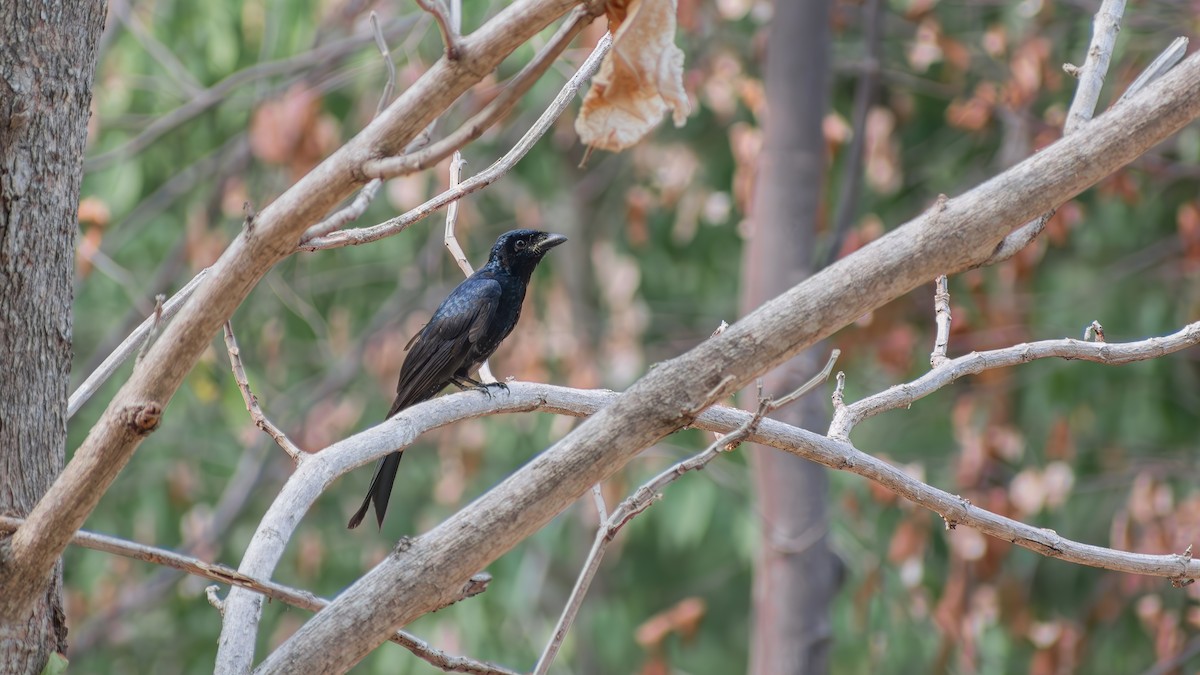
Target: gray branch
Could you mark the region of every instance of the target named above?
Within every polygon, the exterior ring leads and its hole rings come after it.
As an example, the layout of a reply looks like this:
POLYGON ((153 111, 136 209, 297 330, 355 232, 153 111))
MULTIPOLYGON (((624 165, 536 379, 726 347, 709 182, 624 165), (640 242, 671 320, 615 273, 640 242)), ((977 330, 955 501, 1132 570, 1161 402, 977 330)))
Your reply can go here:
MULTIPOLYGON (((259 669, 263 673, 340 670, 356 662, 387 638, 389 627, 407 623, 438 601, 447 588, 497 559, 655 441, 694 422, 705 409, 846 324, 941 274, 952 274, 988 260, 1001 240, 1015 228, 1091 186, 1200 114, 1200 55, 1194 55, 1131 100, 1088 123, 1084 130, 1047 148, 995 178, 900 227, 765 304, 721 334, 652 369, 630 389, 494 489, 369 572, 271 654, 259 669)), ((908 490, 902 493, 937 504, 952 522, 964 522, 972 508, 949 495, 908 490)), ((806 443, 815 456, 827 452, 830 465, 843 469, 864 460, 838 457, 853 448, 820 438, 806 443)), ((1056 537, 1040 534, 1019 540, 1061 554, 1077 551, 1056 537)), ((982 531, 1000 534, 1010 522, 980 519, 982 531)), ((884 464, 875 473, 883 479, 900 472, 884 464)), ((1161 569, 1177 575, 1182 566, 1160 562, 1161 569)), ((301 507, 284 516, 295 519, 301 507)), ((1126 564, 1118 555, 1113 564, 1126 564)))
MULTIPOLYGON (((1111 58, 1125 5, 1125 0, 1104 0, 1093 21, 1093 35, 1083 68, 1067 67, 1068 72, 1077 74, 1079 83, 1064 124, 1063 135, 1068 136, 1093 117, 1111 58)), ((985 264, 992 264, 1009 259, 1039 236, 1061 202, 1053 205, 1037 218, 1032 220, 1005 238, 985 264)))
MULTIPOLYGON (((330 484, 344 473, 411 445, 422 433, 461 420, 490 414, 537 411, 588 417, 618 401, 621 395, 610 391, 585 391, 547 385, 511 382, 508 393, 489 399, 474 392, 457 393, 412 407, 381 425, 360 433, 311 456, 293 474, 260 523, 238 573, 268 579, 304 513, 330 484)), ((715 405, 697 416, 690 426, 719 433, 749 430, 745 440, 776 447, 833 468, 862 475, 943 516, 950 523, 966 525, 1049 556, 1091 566, 1178 579, 1200 577, 1200 563, 1181 563, 1176 555, 1149 556, 1084 545, 980 509, 952 495, 921 483, 885 462, 865 454, 846 443, 768 419, 752 427, 753 413, 715 405)), ((1016 346, 1004 351, 1020 357, 1003 359, 983 355, 973 372, 1023 363, 1036 358, 1087 358, 1113 364, 1156 358, 1200 343, 1200 323, 1195 323, 1174 334, 1126 344, 1102 344, 1065 340, 1016 346)), ((445 590, 440 581, 415 579, 384 593, 378 575, 390 565, 431 565, 436 559, 420 550, 428 546, 446 546, 453 542, 437 541, 442 526, 387 560, 346 592, 353 595, 370 592, 383 594, 342 611, 366 612, 392 593, 410 593, 424 604, 426 596, 438 598, 445 590)), ((225 634, 242 642, 241 648, 252 652, 262 597, 248 596, 255 600, 241 617, 226 613, 225 634)), ((510 480, 483 497, 490 502, 505 500, 527 504, 534 495, 523 493, 510 480)), ((332 654, 313 669, 342 670, 349 664, 335 639, 318 652, 332 654)), ((974 355, 948 363, 930 375, 947 376, 920 387, 944 386, 953 381, 959 362, 968 362, 974 355)), ((572 459, 556 446, 533 463, 567 465, 572 459)), ((453 518, 463 524, 455 532, 474 530, 469 520, 453 518)), ((343 624, 342 630, 371 624, 343 624)), ((262 670, 271 672, 270 659, 262 670)))

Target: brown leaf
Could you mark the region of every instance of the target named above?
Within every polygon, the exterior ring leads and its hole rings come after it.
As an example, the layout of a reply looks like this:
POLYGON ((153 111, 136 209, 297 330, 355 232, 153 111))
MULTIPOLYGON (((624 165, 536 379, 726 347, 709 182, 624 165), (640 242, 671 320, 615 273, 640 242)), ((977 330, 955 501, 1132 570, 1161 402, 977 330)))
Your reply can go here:
POLYGON ((101 199, 95 196, 89 196, 81 200, 78 209, 78 221, 80 225, 97 227, 102 229, 108 225, 111 219, 110 211, 106 203, 101 199))
POLYGON ((295 176, 303 175, 337 146, 339 139, 338 125, 334 119, 322 113, 321 99, 316 91, 296 84, 280 98, 265 102, 253 112, 249 132, 250 147, 255 157, 267 163, 289 166, 295 176))
POLYGON ((692 637, 698 629, 700 623, 706 612, 706 604, 702 598, 690 597, 682 600, 672 607, 649 618, 636 629, 635 640, 645 648, 653 650, 658 648, 671 632, 679 633, 685 639, 692 637))
POLYGON ((575 125, 582 141, 590 146, 616 152, 633 145, 654 127, 668 109, 672 110, 675 126, 682 126, 690 111, 690 104, 683 88, 683 52, 674 44, 676 0, 652 2, 630 1, 609 6, 610 28, 620 15, 619 27, 615 28, 612 50, 605 58, 585 98, 575 125))

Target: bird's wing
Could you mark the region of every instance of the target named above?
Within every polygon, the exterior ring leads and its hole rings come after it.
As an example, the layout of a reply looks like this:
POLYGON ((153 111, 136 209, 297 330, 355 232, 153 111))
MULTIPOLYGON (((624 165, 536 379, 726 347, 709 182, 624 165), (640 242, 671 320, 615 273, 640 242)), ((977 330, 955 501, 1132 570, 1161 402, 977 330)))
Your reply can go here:
POLYGON ((458 286, 442 304, 426 326, 419 332, 404 361, 397 386, 397 397, 387 416, 392 416, 401 409, 430 398, 446 385, 459 369, 473 364, 469 363, 472 345, 480 340, 489 324, 494 319, 501 295, 501 285, 494 279, 471 277, 458 286))

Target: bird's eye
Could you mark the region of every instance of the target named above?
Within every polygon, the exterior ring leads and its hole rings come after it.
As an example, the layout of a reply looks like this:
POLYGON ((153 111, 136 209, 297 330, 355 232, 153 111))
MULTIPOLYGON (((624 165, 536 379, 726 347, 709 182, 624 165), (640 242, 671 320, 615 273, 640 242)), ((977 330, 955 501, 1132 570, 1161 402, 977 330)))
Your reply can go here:
POLYGON ((517 251, 525 249, 527 245, 527 241, 518 239, 515 243, 514 246, 517 251))

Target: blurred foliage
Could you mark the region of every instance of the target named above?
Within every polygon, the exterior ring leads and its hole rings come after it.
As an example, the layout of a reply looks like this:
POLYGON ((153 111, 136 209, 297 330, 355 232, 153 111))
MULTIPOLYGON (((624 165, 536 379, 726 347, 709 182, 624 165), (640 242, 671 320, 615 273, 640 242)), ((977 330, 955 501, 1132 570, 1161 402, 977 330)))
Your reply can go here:
MULTIPOLYGON (((151 310, 155 293, 171 293, 215 258, 240 229, 245 202, 259 209, 370 120, 385 73, 370 37, 367 10, 379 11, 405 88, 441 54, 437 30, 409 3, 255 1, 195 4, 162 0, 115 0, 97 72, 89 156, 118 151, 113 162, 89 165, 83 192, 75 328, 77 382, 151 310), (272 62, 135 153, 120 149, 227 77, 272 62), (295 58, 354 36, 351 46, 305 62, 295 58)), ((759 63, 771 5, 754 0, 680 1, 680 42, 687 55, 686 85, 696 109, 686 128, 668 127, 623 155, 594 155, 584 170, 569 113, 509 176, 463 202, 459 233, 476 265, 496 235, 517 225, 563 232, 571 238, 537 273, 523 322, 491 363, 497 375, 586 387, 624 388, 656 361, 676 355, 736 316, 738 255, 766 107, 759 63)), ((1087 363, 1040 362, 964 380, 913 406, 862 424, 855 443, 974 503, 1086 542, 1146 552, 1179 552, 1200 538, 1197 450, 1200 368, 1196 351, 1120 368, 1087 363)), ((1054 561, 961 527, 947 533, 939 519, 852 475, 834 475, 832 536, 848 570, 834 614, 834 673, 1135 672, 1198 650, 1198 590, 1054 561)), ((844 254, 918 214, 940 194, 957 194, 1057 139, 1073 87, 1059 65, 1084 58, 1096 1, 982 3, 900 0, 884 3, 881 86, 868 119, 865 189, 844 254)), ((1061 209, 1037 243, 1003 265, 952 278, 953 355, 1036 339, 1076 335, 1098 318, 1112 342, 1165 333, 1200 317, 1199 130, 1193 126, 1061 209)), ((377 422, 386 411, 406 342, 461 274, 441 248, 441 214, 376 244, 294 256, 272 270, 233 318, 251 382, 268 415, 311 452, 377 422)), ((745 669, 751 569, 759 528, 745 460, 735 453, 670 486, 666 499, 629 525, 612 546, 557 663, 556 672, 733 673, 745 669)), ((217 338, 171 404, 161 428, 141 448, 86 526, 95 530, 235 565, 291 464, 250 423, 217 338)), ((344 528, 370 477, 366 467, 334 485, 306 517, 277 570, 276 579, 331 597, 380 560, 399 537, 425 531, 506 476, 577 423, 546 415, 514 415, 463 423, 424 438, 405 460, 384 532, 344 528)), ((137 562, 72 548, 66 556, 73 671, 209 673, 221 619, 203 598, 204 580, 179 577, 137 562)), ((412 630, 447 651, 529 669, 545 644, 592 539, 596 516, 589 497, 491 566, 490 591, 415 622, 412 630)), ((891 303, 834 336, 852 400, 925 371, 933 327, 931 286, 891 303)), ((834 106, 826 123, 829 169, 827 214, 833 214, 850 137, 855 82, 865 69, 861 4, 836 3, 834 106)), ((1175 35, 1197 30, 1192 3, 1177 1, 1130 3, 1103 99, 1110 102, 1175 35)), ((510 148, 604 30, 597 24, 502 124, 466 150, 468 176, 510 148)), ((705 446, 706 436, 685 431, 645 452, 604 486, 611 505, 657 471, 705 446)), ((359 224, 373 224, 416 205, 446 185, 446 166, 389 183, 359 224)), ((535 49, 527 45, 463 98, 439 125, 444 133, 481 106, 535 49)), ((259 653, 287 638, 308 616, 273 602, 265 607, 259 653)), ((432 669, 395 645, 385 644, 355 672, 418 673, 432 669)), ((71 447, 77 446, 131 367, 127 366, 71 423, 71 447)), ((491 3, 466 3, 466 31, 500 9, 491 3)))

